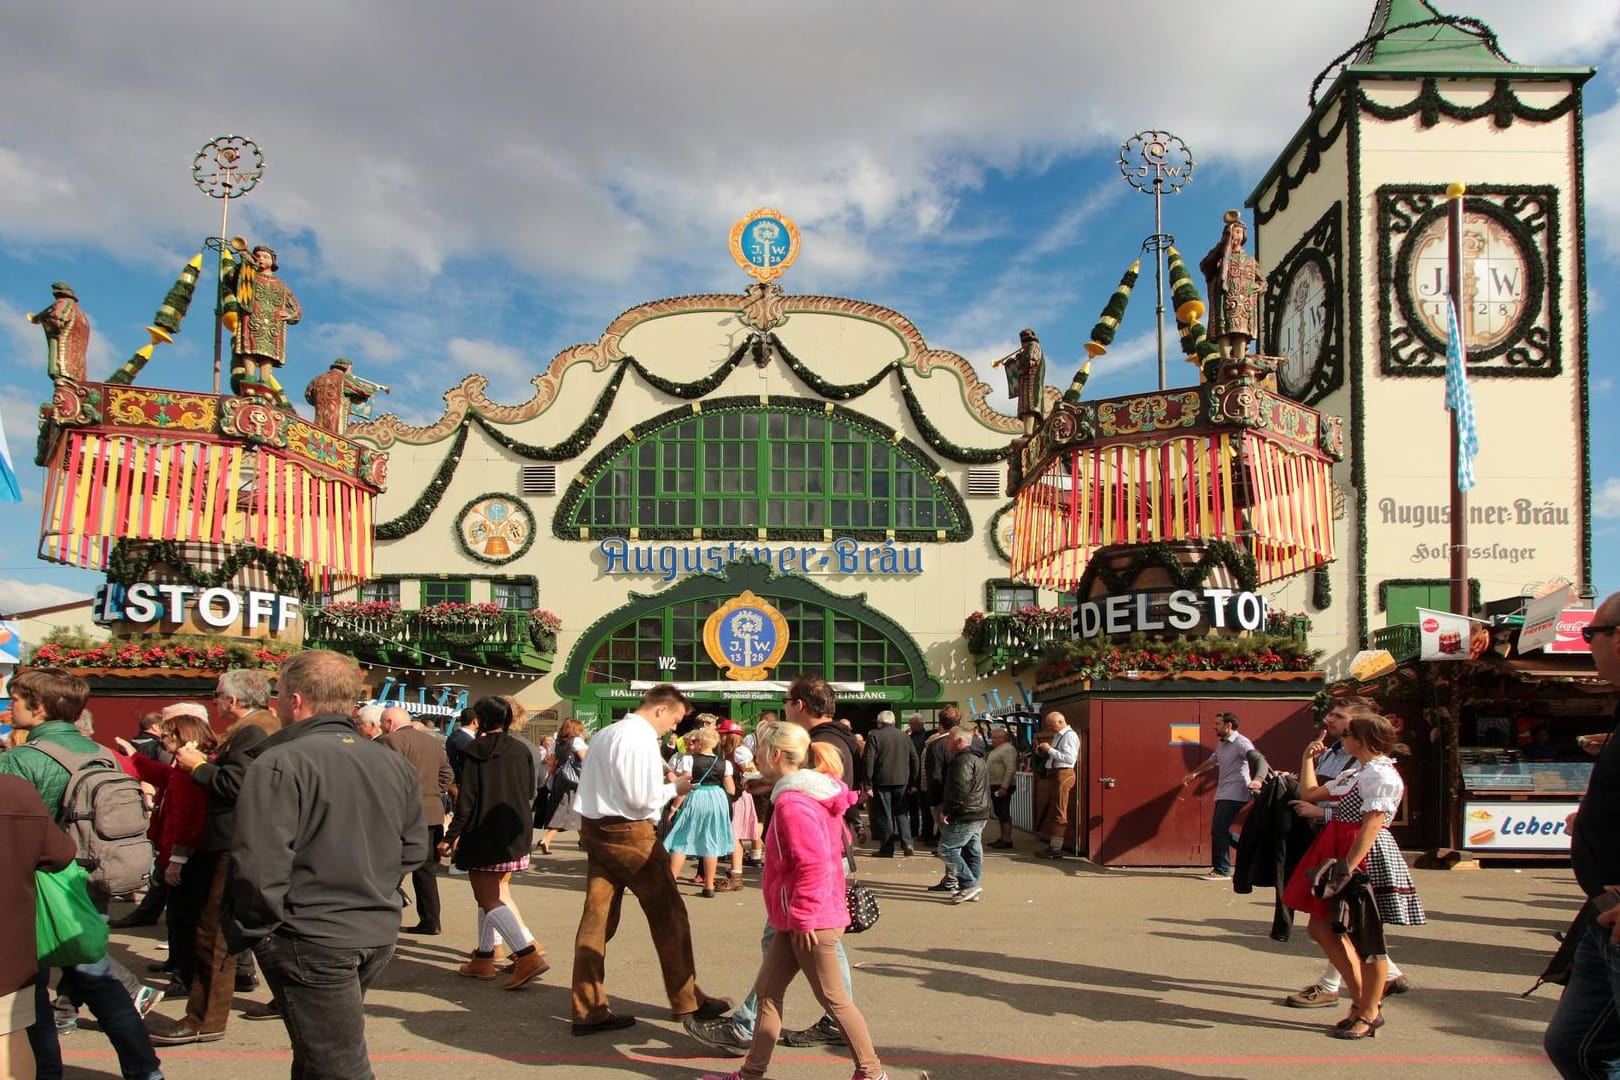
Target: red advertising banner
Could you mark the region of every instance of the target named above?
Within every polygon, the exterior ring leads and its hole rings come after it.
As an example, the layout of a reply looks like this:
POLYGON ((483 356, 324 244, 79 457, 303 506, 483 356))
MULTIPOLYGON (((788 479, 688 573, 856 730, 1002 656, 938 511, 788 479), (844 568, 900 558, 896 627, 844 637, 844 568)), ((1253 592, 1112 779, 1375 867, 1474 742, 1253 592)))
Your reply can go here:
POLYGON ((1545 651, 1552 653, 1577 653, 1590 654, 1591 648, 1581 635, 1582 628, 1591 623, 1595 614, 1594 610, 1578 609, 1569 609, 1561 612, 1557 619, 1555 635, 1551 643, 1545 647, 1545 651))

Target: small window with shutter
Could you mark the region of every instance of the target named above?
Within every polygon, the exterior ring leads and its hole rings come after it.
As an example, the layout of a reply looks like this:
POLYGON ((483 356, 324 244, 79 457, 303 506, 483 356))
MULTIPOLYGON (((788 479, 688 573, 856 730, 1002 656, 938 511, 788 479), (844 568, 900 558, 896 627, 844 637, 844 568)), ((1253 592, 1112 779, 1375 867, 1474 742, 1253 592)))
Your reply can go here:
POLYGON ((969 470, 967 480, 967 496, 973 498, 999 498, 1003 496, 1005 475, 1002 470, 993 468, 974 468, 969 470))
POLYGON ((526 496, 553 496, 557 493, 556 468, 554 464, 525 465, 520 468, 519 485, 519 494, 526 496))

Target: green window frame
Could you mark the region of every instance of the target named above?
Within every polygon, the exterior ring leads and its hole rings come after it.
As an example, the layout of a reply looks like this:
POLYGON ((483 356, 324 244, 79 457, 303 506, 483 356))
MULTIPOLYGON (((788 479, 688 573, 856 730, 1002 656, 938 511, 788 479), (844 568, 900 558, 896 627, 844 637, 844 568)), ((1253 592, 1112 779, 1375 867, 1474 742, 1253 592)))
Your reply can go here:
POLYGON ((573 539, 621 535, 634 528, 645 538, 690 538, 697 529, 710 538, 780 538, 819 538, 828 533, 859 538, 967 539, 972 525, 959 494, 920 449, 851 410, 796 399, 746 407, 729 398, 727 404, 677 410, 660 417, 622 444, 610 447, 580 473, 586 480, 559 509, 556 535, 573 539))
POLYGON ((435 604, 450 602, 471 603, 471 579, 460 579, 425 579, 420 582, 421 607, 427 607, 435 604))
POLYGON ((535 583, 531 580, 517 581, 497 581, 491 583, 492 601, 504 609, 529 611, 537 606, 537 591, 535 583))
MULTIPOLYGON (((625 622, 600 644, 586 666, 585 682, 597 684, 625 684, 637 680, 708 681, 716 677, 716 669, 702 645, 702 625, 724 599, 711 598, 674 604, 625 622), (660 658, 674 658, 674 668, 660 669, 660 658)), ((770 598, 789 625, 789 644, 777 671, 819 672, 832 682, 904 683, 911 676, 903 648, 885 633, 849 615, 796 599, 770 598)))
MULTIPOLYGON (((1386 626, 1418 623, 1417 608, 1445 611, 1451 610, 1450 581, 1444 578, 1391 579, 1380 582, 1378 589, 1378 606, 1386 615, 1386 626)), ((1479 614, 1481 607, 1480 580, 1469 578, 1469 614, 1479 614)))

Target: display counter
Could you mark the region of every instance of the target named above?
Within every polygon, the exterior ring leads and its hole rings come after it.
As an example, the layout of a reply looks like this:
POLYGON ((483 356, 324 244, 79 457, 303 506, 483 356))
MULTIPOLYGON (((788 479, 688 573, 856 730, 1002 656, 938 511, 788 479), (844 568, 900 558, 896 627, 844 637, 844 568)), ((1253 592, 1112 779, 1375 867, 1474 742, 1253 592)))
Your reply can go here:
POLYGON ((1576 810, 1590 778, 1592 762, 1527 762, 1518 750, 1464 748, 1461 753, 1462 777, 1465 790, 1463 813, 1464 844, 1469 850, 1481 852, 1568 852, 1570 842, 1565 819, 1576 810))

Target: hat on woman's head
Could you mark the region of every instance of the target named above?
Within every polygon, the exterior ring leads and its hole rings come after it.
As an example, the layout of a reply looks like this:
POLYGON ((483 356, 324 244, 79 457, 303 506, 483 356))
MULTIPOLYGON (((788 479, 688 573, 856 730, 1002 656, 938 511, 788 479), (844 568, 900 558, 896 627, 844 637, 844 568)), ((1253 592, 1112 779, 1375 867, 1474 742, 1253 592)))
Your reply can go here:
POLYGON ((728 734, 743 734, 743 730, 742 726, 732 719, 727 718, 723 720, 717 725, 717 732, 723 735, 728 734))

